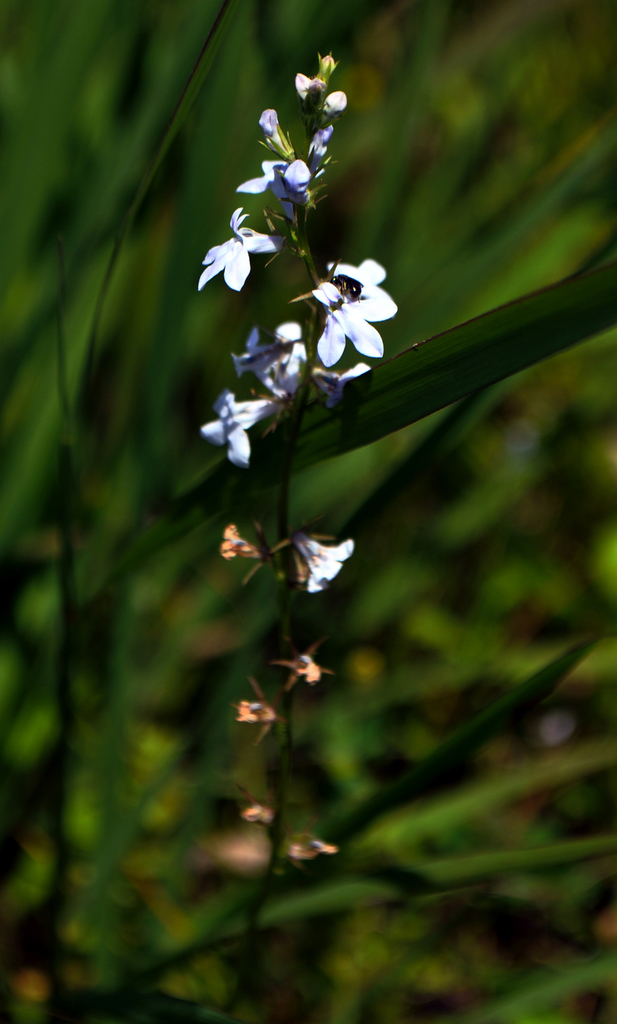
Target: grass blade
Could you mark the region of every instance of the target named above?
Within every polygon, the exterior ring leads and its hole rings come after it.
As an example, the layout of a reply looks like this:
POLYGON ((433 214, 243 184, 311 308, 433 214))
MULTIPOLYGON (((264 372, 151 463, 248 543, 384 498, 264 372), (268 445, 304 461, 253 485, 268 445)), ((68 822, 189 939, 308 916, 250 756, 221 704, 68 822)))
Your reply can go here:
MULTIPOLYGON (((443 858, 414 864, 410 876, 412 887, 416 891, 418 874, 436 888, 464 885, 484 881, 491 877, 518 872, 539 871, 575 863, 588 859, 617 853, 617 835, 601 835, 520 850, 492 851, 451 858, 443 858)), ((405 873, 395 868, 377 876, 401 884, 405 888, 405 873)))
POLYGON ((97 298, 86 358, 83 385, 87 384, 93 365, 99 327, 104 306, 120 251, 137 213, 172 143, 188 114, 211 67, 234 9, 240 0, 224 0, 201 50, 155 153, 139 185, 134 199, 124 216, 116 234, 112 251, 97 298))
POLYGON ((472 1012, 448 1017, 448 1024, 483 1024, 521 1020, 534 1013, 559 1003, 568 996, 590 989, 595 989, 613 977, 617 966, 617 951, 613 950, 590 959, 568 964, 560 964, 557 969, 529 972, 510 993, 488 1002, 472 1012))
POLYGON ((552 663, 489 707, 442 744, 431 754, 396 782, 384 787, 354 810, 330 821, 322 830, 323 837, 338 842, 349 839, 386 811, 411 800, 420 795, 453 768, 466 763, 479 747, 502 729, 513 714, 522 712, 551 693, 563 676, 587 654, 595 644, 589 643, 567 654, 552 663))
POLYGON ((499 390, 495 387, 468 395, 445 414, 427 436, 423 437, 417 446, 366 499, 339 530, 341 536, 353 535, 377 514, 429 467, 456 445, 461 438, 499 398, 499 390))
POLYGON ((415 803, 412 808, 403 808, 381 820, 360 839, 361 849, 370 855, 379 851, 402 858, 414 851, 419 841, 445 834, 471 821, 485 819, 500 809, 535 793, 562 787, 614 766, 617 762, 617 749, 612 741, 600 742, 596 739, 560 753, 558 757, 554 753, 532 760, 527 764, 508 772, 500 772, 488 778, 480 778, 458 787, 454 794, 447 793, 415 803))

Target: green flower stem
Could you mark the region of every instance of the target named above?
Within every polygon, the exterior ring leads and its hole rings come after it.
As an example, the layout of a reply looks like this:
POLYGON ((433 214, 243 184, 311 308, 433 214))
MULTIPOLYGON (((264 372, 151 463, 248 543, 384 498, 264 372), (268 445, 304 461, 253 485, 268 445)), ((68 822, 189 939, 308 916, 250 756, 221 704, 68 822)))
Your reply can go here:
POLYGON ((296 206, 297 236, 301 252, 301 257, 303 260, 313 287, 319 286, 320 278, 316 271, 307 235, 306 221, 307 219, 307 212, 306 207, 302 206, 296 206))
MULTIPOLYGON (((275 815, 270 829, 271 853, 263 884, 249 908, 245 938, 239 957, 236 987, 226 1007, 230 1011, 250 985, 250 979, 257 974, 255 965, 257 926, 260 913, 270 894, 274 876, 283 873, 286 862, 286 839, 287 807, 291 774, 293 734, 292 729, 293 690, 283 690, 278 712, 281 719, 275 723, 274 732, 278 745, 278 760, 275 799, 275 815)), ((309 369, 304 385, 297 390, 286 426, 287 433, 283 459, 277 513, 277 538, 279 542, 287 540, 289 535, 289 494, 294 455, 305 409, 308 402, 310 367, 314 358, 316 317, 313 309, 306 339, 309 369)), ((277 581, 279 610, 278 641, 279 658, 288 659, 290 655, 291 617, 291 600, 290 581, 292 566, 292 551, 288 544, 274 555, 274 570, 277 581)), ((313 287, 319 283, 306 231, 306 208, 297 206, 297 235, 302 258, 313 287)))

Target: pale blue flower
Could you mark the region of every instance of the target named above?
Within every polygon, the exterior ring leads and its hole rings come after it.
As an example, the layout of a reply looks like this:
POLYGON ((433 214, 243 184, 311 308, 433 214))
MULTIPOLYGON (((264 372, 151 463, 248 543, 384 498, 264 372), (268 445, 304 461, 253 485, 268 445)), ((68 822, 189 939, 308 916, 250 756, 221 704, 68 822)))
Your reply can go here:
POLYGON ((238 377, 248 371, 253 372, 264 385, 274 394, 281 398, 293 396, 297 390, 306 360, 306 348, 301 342, 302 328, 297 322, 284 322, 275 329, 275 340, 265 345, 259 345, 260 332, 258 328, 253 328, 249 335, 246 345, 246 353, 240 356, 232 355, 238 377))
POLYGON ((306 563, 309 574, 307 584, 307 589, 309 593, 317 592, 328 588, 328 584, 338 573, 342 567, 342 563, 352 555, 354 550, 354 542, 351 538, 338 545, 324 545, 301 531, 296 531, 291 538, 292 543, 299 552, 306 563))
POLYGON ((250 264, 249 253, 269 253, 281 251, 284 243, 284 237, 276 235, 266 235, 240 226, 248 215, 242 215, 242 208, 238 208, 231 217, 230 225, 236 237, 209 250, 203 262, 207 269, 201 274, 198 285, 198 290, 202 290, 206 283, 223 270, 226 284, 232 289, 238 291, 242 288, 250 272, 250 264))
POLYGON ((371 367, 364 363, 360 363, 340 374, 333 371, 326 371, 318 369, 314 371, 313 378, 315 382, 328 396, 325 403, 326 408, 332 408, 339 403, 343 395, 343 390, 346 384, 357 377, 365 373, 370 371, 371 367))
POLYGON ((248 468, 251 448, 247 429, 259 421, 277 413, 282 407, 281 401, 276 399, 261 399, 253 401, 236 402, 234 394, 227 388, 219 396, 213 407, 219 418, 202 426, 200 431, 203 437, 216 446, 228 445, 227 453, 229 460, 235 465, 241 468, 248 468))
POLYGON ((249 180, 240 185, 235 191, 242 193, 256 194, 266 192, 269 188, 279 200, 286 218, 293 221, 293 203, 304 206, 308 200, 308 188, 311 178, 311 171, 303 161, 295 160, 289 165, 283 161, 262 161, 263 175, 249 180))
POLYGON ((344 294, 332 282, 323 282, 320 287, 313 291, 313 295, 327 308, 326 326, 318 343, 318 353, 326 368, 334 365, 344 353, 346 337, 350 339, 360 354, 374 358, 383 356, 383 342, 377 330, 367 321, 376 322, 391 318, 397 313, 397 307, 391 298, 379 285, 386 275, 385 269, 373 260, 366 260, 358 267, 342 263, 337 266, 334 281, 340 278, 348 278, 362 286, 359 298, 344 294))
POLYGON ((280 202, 284 214, 289 220, 293 220, 293 205, 289 201, 283 178, 283 174, 289 165, 284 161, 262 161, 263 176, 250 179, 239 186, 236 191, 242 193, 255 194, 262 193, 270 189, 280 202))

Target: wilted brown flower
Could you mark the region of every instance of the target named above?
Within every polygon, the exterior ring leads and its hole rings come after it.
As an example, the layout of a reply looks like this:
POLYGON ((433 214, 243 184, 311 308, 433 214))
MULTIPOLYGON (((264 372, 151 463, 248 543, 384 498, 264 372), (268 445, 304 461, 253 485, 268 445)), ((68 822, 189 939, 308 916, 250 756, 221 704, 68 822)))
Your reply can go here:
POLYGON ((267 805, 260 802, 247 790, 238 784, 238 787, 244 796, 249 802, 249 806, 241 811, 241 816, 244 820, 265 825, 270 825, 274 818, 274 809, 267 805))
POLYGON ((307 837, 301 838, 291 843, 288 848, 287 855, 293 861, 297 861, 312 860, 320 854, 331 855, 337 853, 339 849, 336 845, 325 843, 317 838, 313 837, 307 837))
POLYGON ((271 728, 274 722, 280 720, 275 708, 267 702, 261 689, 254 678, 249 677, 249 681, 259 700, 254 702, 244 701, 231 705, 236 708, 238 713, 236 717, 236 721, 252 724, 260 723, 263 727, 255 743, 259 743, 271 728))
POLYGON ((234 524, 229 524, 224 531, 224 539, 220 546, 220 553, 227 561, 237 556, 264 561, 264 552, 254 545, 240 537, 237 528, 234 524))
POLYGON ((293 660, 273 660, 271 664, 284 666, 292 671, 285 688, 290 690, 297 679, 303 676, 310 685, 314 685, 320 681, 322 674, 334 674, 332 670, 322 667, 315 662, 312 656, 325 638, 321 638, 310 646, 304 653, 298 654, 294 646, 290 644, 294 656, 293 660))

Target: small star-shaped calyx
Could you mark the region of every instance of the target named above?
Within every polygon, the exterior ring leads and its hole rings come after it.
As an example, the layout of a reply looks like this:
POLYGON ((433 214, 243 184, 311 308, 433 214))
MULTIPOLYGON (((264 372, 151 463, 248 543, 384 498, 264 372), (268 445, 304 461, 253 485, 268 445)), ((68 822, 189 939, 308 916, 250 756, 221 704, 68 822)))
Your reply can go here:
POLYGON ((268 826, 272 823, 275 813, 273 808, 259 801, 247 790, 240 786, 238 787, 250 804, 240 812, 243 819, 249 822, 268 826))
POLYGON ((313 836, 303 836, 290 843, 287 851, 287 855, 292 862, 297 862, 315 859, 318 855, 322 854, 331 855, 337 853, 339 849, 336 845, 326 843, 319 839, 313 836))
POLYGON ((314 685, 320 681, 322 674, 334 675, 333 671, 320 665, 313 659, 313 655, 326 638, 322 638, 314 643, 301 654, 298 653, 293 644, 290 643, 294 657, 292 660, 273 660, 271 664, 290 668, 290 675, 285 687, 286 691, 290 689, 300 677, 304 677, 309 685, 314 685))
POLYGON ((236 557, 258 560, 259 564, 252 569, 243 580, 243 584, 247 583, 263 564, 270 560, 272 552, 269 548, 262 528, 258 522, 254 520, 254 526, 259 544, 255 545, 241 537, 235 524, 230 524, 224 529, 223 540, 220 546, 220 553, 225 560, 230 560, 236 557))
POLYGON ((249 677, 249 681, 258 699, 257 701, 242 701, 233 705, 237 710, 236 720, 248 724, 261 724, 262 728, 255 742, 256 746, 270 730, 274 722, 281 720, 276 711, 276 700, 274 706, 268 703, 260 687, 254 678, 249 677))

